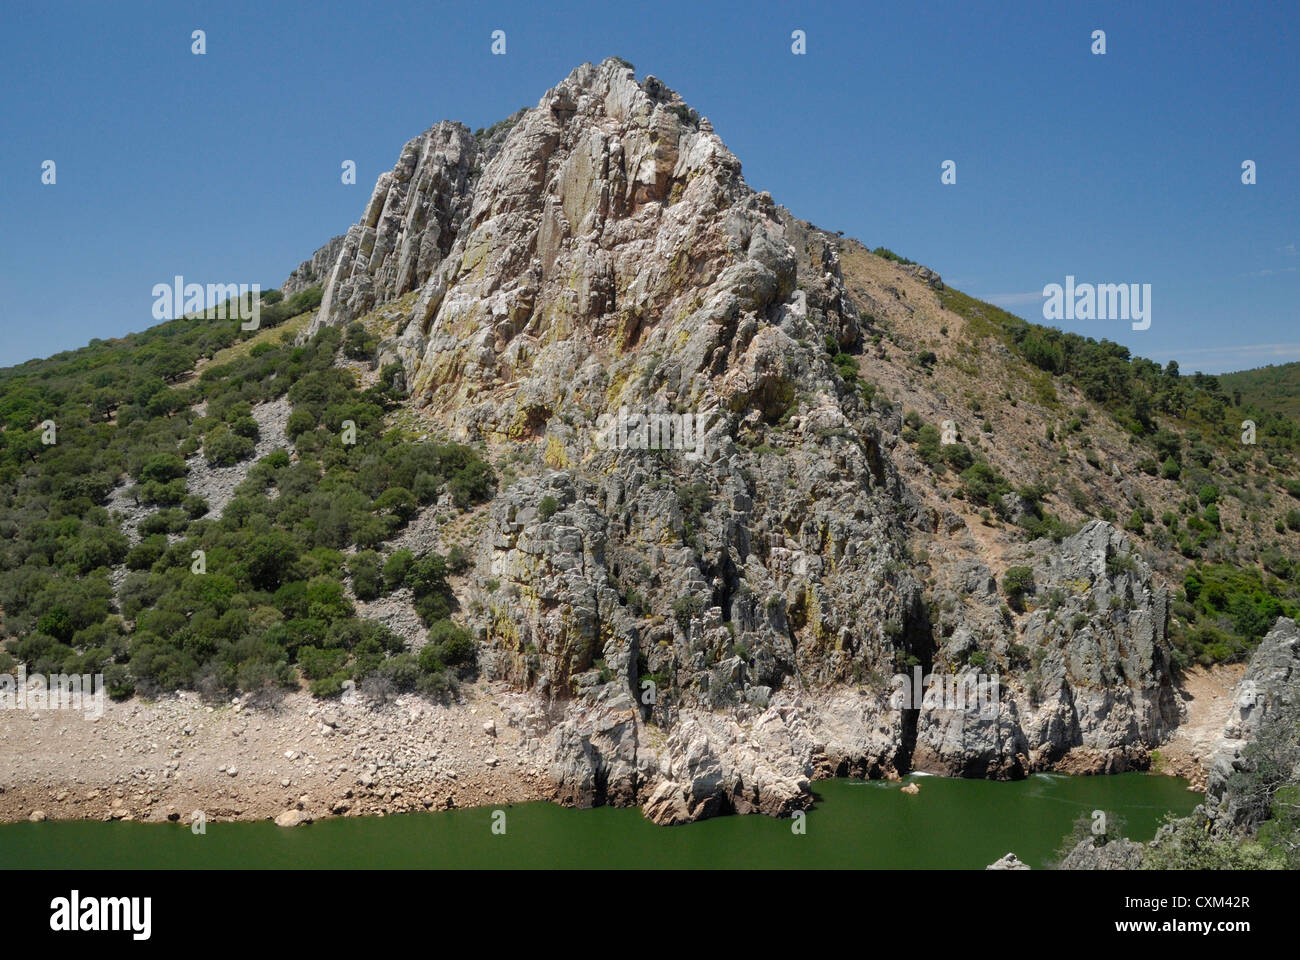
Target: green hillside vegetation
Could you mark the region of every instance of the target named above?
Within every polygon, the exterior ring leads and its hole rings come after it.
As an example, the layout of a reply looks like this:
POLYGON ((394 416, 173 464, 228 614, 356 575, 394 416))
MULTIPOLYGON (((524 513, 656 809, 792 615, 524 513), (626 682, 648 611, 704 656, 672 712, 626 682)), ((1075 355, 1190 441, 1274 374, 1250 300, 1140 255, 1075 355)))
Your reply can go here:
POLYGON ((1220 375, 1219 379, 1225 390, 1233 395, 1239 404, 1293 419, 1300 419, 1300 363, 1287 363, 1220 375))
MULTIPOLYGON (((1218 377, 1202 374, 1182 375, 1175 361, 1164 366, 1131 354, 1127 347, 1035 324, 949 288, 940 293, 942 305, 967 319, 975 336, 997 339, 1045 379, 1034 386, 1043 404, 1060 409, 1066 434, 1086 438, 1088 410, 1067 410, 1058 398, 1058 388, 1068 383, 1101 408, 1130 435, 1139 471, 1168 485, 1179 509, 1160 514, 1142 505, 1123 518, 1103 509, 1099 515, 1146 539, 1154 547, 1175 552, 1188 564, 1183 590, 1175 592, 1171 633, 1177 663, 1208 663, 1245 659, 1278 615, 1293 616, 1300 608, 1300 566, 1285 537, 1300 529, 1300 486, 1295 457, 1300 445, 1300 425, 1284 413, 1266 408, 1218 377), (1219 507, 1229 496, 1239 501, 1254 530, 1225 531, 1219 507), (1255 445, 1242 443, 1242 422, 1256 423, 1255 445), (1270 511, 1279 515, 1270 531, 1263 515, 1270 511)), ((936 473, 951 469, 961 477, 960 496, 1007 519, 1004 496, 1014 488, 981 456, 962 444, 941 445, 938 430, 910 413, 903 434, 936 473)), ((1015 490, 1023 508, 1018 520, 1028 538, 1065 536, 1074 531, 1042 508, 1043 488, 1015 490)), ((1063 441, 1048 428, 1048 441, 1063 441)))
POLYGON ((494 494, 493 472, 472 447, 422 442, 384 427, 385 414, 399 403, 394 367, 383 370, 377 384, 362 391, 351 372, 334 366, 343 334, 328 328, 301 346, 290 331, 270 340, 266 331, 320 302, 319 287, 262 309, 262 329, 249 335, 234 321, 178 318, 137 334, 0 371, 0 599, 7 642, 0 652, 0 671, 20 660, 37 672, 103 672, 114 697, 187 688, 210 694, 294 687, 305 680, 318 695, 337 694, 345 682, 378 679, 389 689, 442 693, 473 668, 473 643, 453 622, 448 562, 441 556, 382 555, 383 546, 419 509, 449 491, 460 510, 494 494), (186 478, 200 457, 212 465, 236 464, 251 457, 258 432, 253 405, 286 396, 293 406, 287 429, 294 450, 277 449, 255 463, 219 518, 186 489, 186 478), (343 585, 350 572, 363 599, 409 587, 430 639, 418 657, 382 624, 356 619, 343 585), (128 496, 151 509, 133 547, 106 505, 119 482, 129 484, 128 496), (196 363, 253 336, 258 343, 229 362, 207 366, 197 379, 180 383, 196 363), (120 564, 128 571, 116 597, 111 569, 120 564), (43 422, 55 423, 56 443, 42 444, 43 422), (355 445, 342 442, 344 420, 355 423, 355 445), (199 550, 207 572, 191 572, 199 550), (190 408, 207 401, 204 417, 190 408))
MULTIPOLYGON (((6 639, 0 670, 21 659, 35 672, 105 672, 116 696, 194 687, 210 694, 306 684, 319 695, 336 694, 347 680, 438 693, 473 671, 473 643, 450 619, 455 604, 446 581, 455 559, 390 553, 384 545, 421 509, 447 492, 462 511, 490 497, 496 488, 491 468, 473 448, 420 442, 386 424, 400 403, 396 365, 380 371, 377 384, 364 389, 336 359, 373 359, 377 338, 362 325, 323 330, 304 345, 293 343, 322 294, 317 286, 286 299, 273 290, 263 297, 261 329, 252 333, 210 316, 173 320, 136 334, 0 371, 0 593, 6 639), (293 407, 286 430, 293 449, 275 450, 255 464, 219 518, 186 485, 195 463, 226 467, 251 458, 259 435, 254 406, 284 396, 293 407), (431 641, 417 656, 382 625, 356 619, 344 583, 363 601, 408 588, 431 641), (106 505, 123 483, 132 502, 150 508, 132 545, 106 505), (54 422, 58 442, 42 444, 43 423, 54 422), (356 425, 356 445, 342 442, 344 420, 356 425), (206 573, 191 573, 194 552, 204 551, 206 573)), ((1099 515, 1180 560, 1170 633, 1177 663, 1209 663, 1246 658, 1276 616, 1300 612, 1300 566, 1287 538, 1300 530, 1300 479, 1294 466, 1300 427, 1212 377, 1133 357, 1126 348, 1035 324, 947 288, 942 305, 966 318, 975 336, 995 338, 1025 363, 1038 399, 1061 416, 1054 442, 1086 440, 1089 411, 1067 409, 1058 395, 1072 385, 1128 432, 1139 470, 1166 486, 1178 507, 1157 513, 1143 503, 1123 517, 1104 507, 1099 515), (1227 530, 1219 510, 1231 498, 1240 504, 1250 529, 1227 530), (1255 446, 1241 443, 1240 423, 1257 423, 1255 446)), ((1026 538, 1063 538, 1075 529, 1047 509, 1048 486, 1014 487, 974 444, 942 444, 937 427, 908 412, 902 435, 936 474, 956 477, 957 493, 982 513, 1018 523, 1026 538)), ((852 357, 835 356, 844 377, 857 373, 852 357)))

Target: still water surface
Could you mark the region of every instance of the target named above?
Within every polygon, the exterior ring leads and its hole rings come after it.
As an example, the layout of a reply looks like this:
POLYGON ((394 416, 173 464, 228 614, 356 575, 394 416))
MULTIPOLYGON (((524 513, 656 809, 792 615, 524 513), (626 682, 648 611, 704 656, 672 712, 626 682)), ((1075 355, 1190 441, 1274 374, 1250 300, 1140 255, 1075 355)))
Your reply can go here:
POLYGON ((790 821, 757 816, 728 816, 679 827, 657 827, 633 809, 572 810, 544 802, 505 807, 506 833, 492 834, 493 807, 377 817, 335 818, 288 830, 268 822, 208 823, 206 835, 195 835, 184 825, 86 821, 0 825, 0 868, 218 868, 982 868, 1009 851, 1037 869, 1045 865, 1079 816, 1101 808, 1124 817, 1130 838, 1149 841, 1167 813, 1186 815, 1200 799, 1182 779, 1136 773, 1093 777, 1038 775, 1013 783, 909 776, 921 787, 919 795, 902 795, 898 783, 831 780, 814 784, 818 800, 806 819, 806 835, 793 835, 790 821))

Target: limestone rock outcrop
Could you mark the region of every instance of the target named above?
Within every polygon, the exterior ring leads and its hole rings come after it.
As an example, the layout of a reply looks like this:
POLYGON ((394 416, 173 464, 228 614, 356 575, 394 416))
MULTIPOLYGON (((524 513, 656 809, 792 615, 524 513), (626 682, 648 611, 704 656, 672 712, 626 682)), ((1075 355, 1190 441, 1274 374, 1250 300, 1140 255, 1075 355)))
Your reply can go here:
POLYGON ((1059 869, 1074 870, 1133 870, 1142 869, 1146 854, 1146 845, 1126 838, 1117 838, 1098 846, 1091 837, 1079 842, 1059 864, 1059 869))
POLYGON ((320 248, 309 258, 292 271, 280 288, 281 293, 287 298, 303 290, 318 284, 323 285, 327 282, 341 252, 345 238, 341 235, 332 239, 320 248))
POLYGON ((1252 814, 1233 801, 1227 788, 1233 773, 1242 768, 1242 751, 1255 738, 1266 719, 1285 699, 1295 704, 1300 698, 1300 629, 1292 619, 1279 618, 1251 656, 1246 672, 1236 688, 1232 711, 1215 751, 1206 787, 1206 805, 1224 826, 1238 827, 1249 824, 1252 814))
MULTIPOLYGON (((851 368, 876 329, 845 288, 838 241, 751 189, 710 123, 658 80, 613 59, 579 67, 536 104, 486 132, 442 122, 408 144, 338 248, 313 330, 384 314, 377 364, 401 363, 411 403, 450 437, 501 451, 537 450, 546 467, 510 477, 491 504, 475 546, 467 615, 484 674, 552 697, 562 715, 546 731, 557 798, 571 804, 639 803, 656 822, 672 823, 732 811, 787 815, 809 803, 812 778, 837 774, 896 778, 911 770, 1010 778, 1038 769, 1118 770, 1140 765, 1176 717, 1164 648, 1168 601, 1121 533, 1100 521, 1059 543, 1040 541, 1022 550, 1036 577, 1035 606, 1018 634, 1003 612, 991 570, 965 561, 951 590, 932 603, 915 568, 917 530, 961 532, 961 521, 925 510, 887 454, 901 427, 902 409, 865 387, 851 368), (983 672, 1000 678, 989 703, 901 703, 899 676, 916 672, 954 677, 983 672)), ((940 291, 940 277, 919 266, 911 275, 940 291)))
POLYGON ((1030 866, 1017 858, 1014 852, 1009 852, 1001 858, 985 868, 987 870, 1031 870, 1030 866))

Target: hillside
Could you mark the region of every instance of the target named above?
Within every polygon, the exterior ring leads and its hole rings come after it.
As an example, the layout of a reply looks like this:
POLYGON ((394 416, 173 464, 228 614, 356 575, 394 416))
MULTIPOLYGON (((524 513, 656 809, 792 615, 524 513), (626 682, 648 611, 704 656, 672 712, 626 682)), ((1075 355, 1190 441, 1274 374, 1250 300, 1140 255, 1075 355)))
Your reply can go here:
POLYGON ((403 694, 451 704, 469 683, 490 682, 534 700, 519 716, 520 748, 561 802, 639 804, 656 823, 675 823, 732 811, 784 815, 811 803, 810 780, 837 773, 892 778, 912 770, 982 777, 1143 769, 1188 719, 1183 670, 1246 659, 1279 617, 1297 614, 1300 547, 1300 429, 1290 417, 1242 404, 1223 381, 1132 357, 1124 347, 1031 324, 946 286, 935 272, 893 252, 819 230, 749 186, 710 123, 660 82, 614 59, 579 67, 531 108, 479 133, 446 121, 408 142, 347 235, 330 241, 264 301, 261 330, 198 316, 0 372, 0 598, 7 640, 0 671, 104 672, 114 698, 154 698, 180 689, 272 707, 286 690, 384 704, 403 694), (941 677, 997 677, 992 703, 924 708, 894 698, 896 677, 918 669, 941 677), (630 414, 671 424, 671 443, 609 442, 630 414), (1242 444, 1240 423, 1257 420, 1255 444, 1242 444))
POLYGON ((1256 408, 1294 420, 1300 417, 1300 363, 1286 363, 1219 375, 1218 379, 1224 390, 1240 405, 1256 408))

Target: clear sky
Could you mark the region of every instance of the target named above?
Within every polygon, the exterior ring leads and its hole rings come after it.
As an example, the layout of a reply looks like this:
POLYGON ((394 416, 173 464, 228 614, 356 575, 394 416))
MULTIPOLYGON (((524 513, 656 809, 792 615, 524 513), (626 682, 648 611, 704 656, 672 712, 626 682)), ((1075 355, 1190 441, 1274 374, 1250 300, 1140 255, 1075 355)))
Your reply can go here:
POLYGON ((275 1, 121 3, 6 3, 0 15, 0 364, 9 364, 150 326, 153 285, 172 279, 278 285, 295 265, 360 217, 377 174, 392 167, 404 142, 444 118, 484 127, 537 100, 577 64, 617 54, 664 81, 711 121, 743 164, 746 180, 813 223, 904 254, 939 271, 951 285, 1041 321, 1043 287, 1073 274, 1079 282, 1152 284, 1152 324, 1142 332, 1119 320, 1064 321, 1065 328, 1122 342, 1141 355, 1210 373, 1300 359, 1300 2, 1259 2, 903 3, 673 2, 384 3, 275 1), (340 183, 342 161, 356 161, 358 185, 340 183), (495 29, 506 30, 506 55, 489 52, 495 29), (1093 30, 1106 31, 1106 55, 1091 54, 1093 30), (206 30, 206 55, 190 53, 195 29, 206 30), (939 182, 944 160, 956 162, 957 184, 939 182), (1256 162, 1257 184, 1242 185, 1242 161, 1256 162), (806 31, 807 54, 790 52, 795 29, 806 31), (56 161, 56 184, 40 183, 45 160, 56 161))

